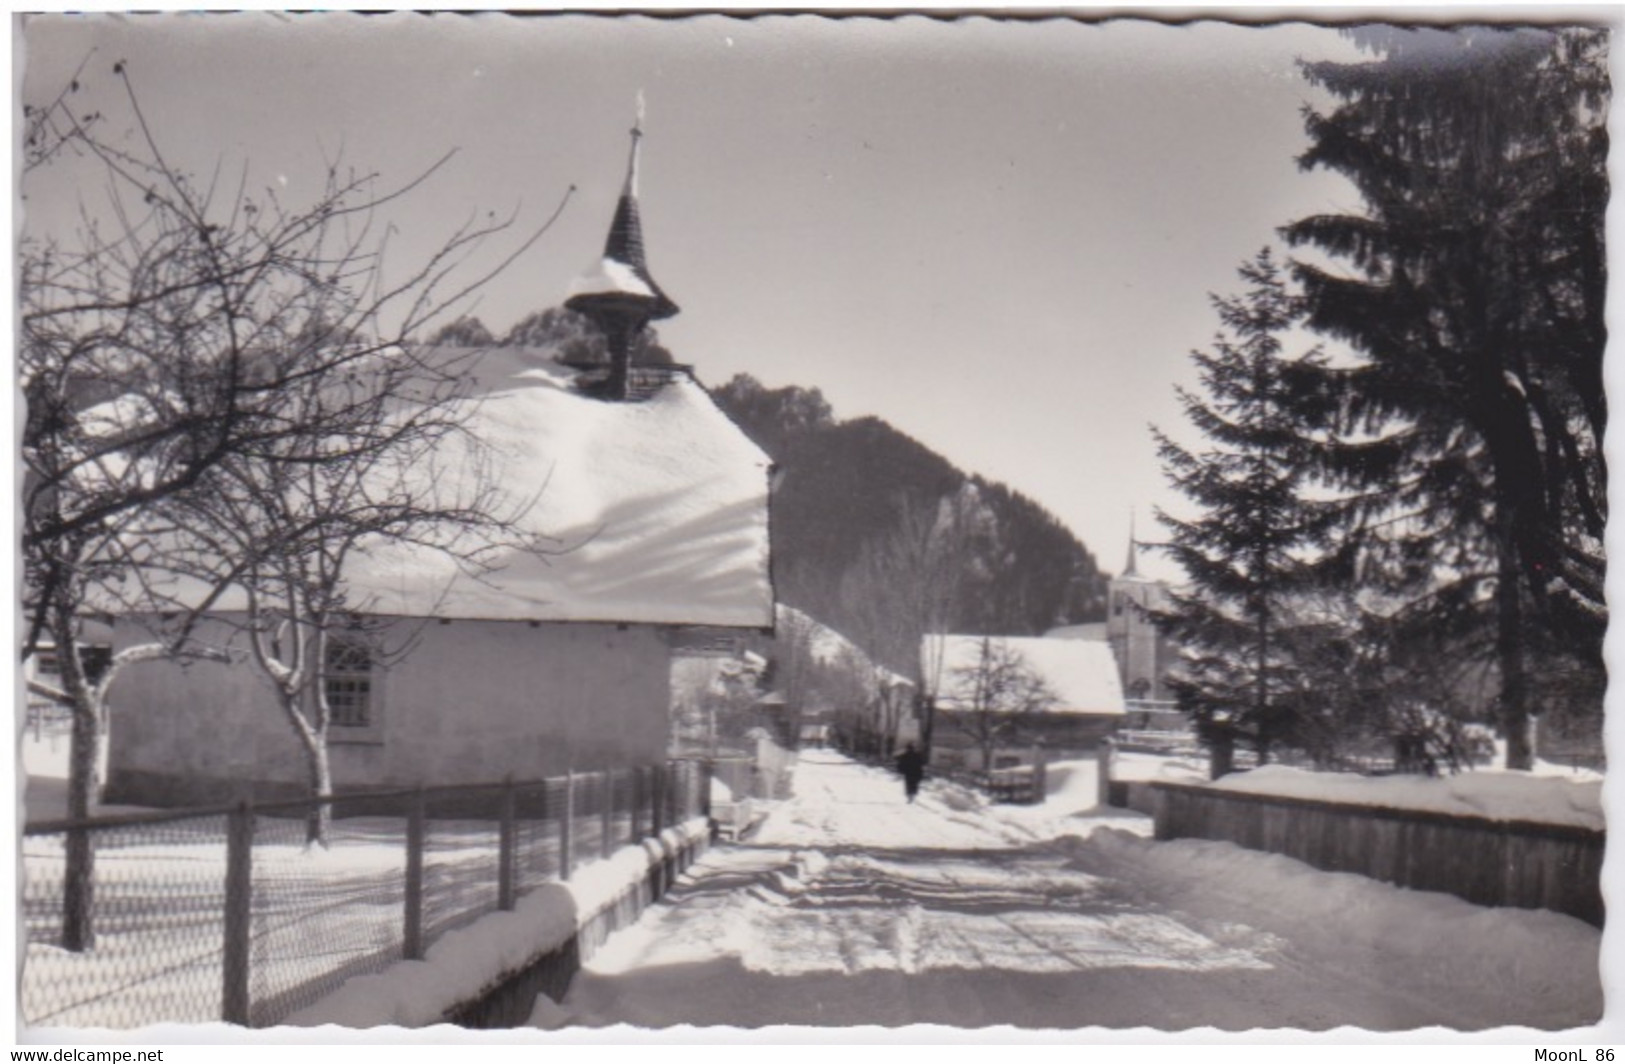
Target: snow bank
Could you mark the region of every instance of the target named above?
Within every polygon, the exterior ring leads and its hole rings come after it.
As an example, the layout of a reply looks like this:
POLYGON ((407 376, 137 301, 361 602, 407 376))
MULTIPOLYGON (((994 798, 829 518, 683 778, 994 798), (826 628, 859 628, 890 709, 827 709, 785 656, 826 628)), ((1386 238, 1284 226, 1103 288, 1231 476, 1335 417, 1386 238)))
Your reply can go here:
POLYGON ((1206 760, 1118 750, 1113 755, 1111 772, 1112 780, 1134 782, 1158 781, 1181 782, 1206 782, 1208 775, 1206 760))
POLYGON ((609 858, 578 867, 568 883, 549 883, 522 896, 514 911, 489 914, 469 926, 446 932, 427 951, 423 961, 400 961, 381 973, 352 977, 333 993, 286 1018, 285 1025, 307 1027, 333 1024, 351 1028, 387 1026, 422 1027, 441 1022, 451 1008, 474 999, 501 979, 568 942, 586 922, 643 879, 658 862, 708 834, 707 821, 698 817, 636 846, 623 847, 609 858))
POLYGON ((1351 873, 1322 872, 1290 858, 1206 840, 1152 841, 1113 829, 1069 841, 1072 868, 1131 881, 1156 901, 1181 911, 1216 933, 1240 923, 1281 936, 1301 951, 1321 951, 1345 957, 1345 972, 1371 971, 1374 984, 1387 972, 1404 985, 1436 988, 1440 999, 1452 1002, 1462 1029, 1536 1021, 1543 1027, 1560 1028, 1594 1023, 1604 1007, 1600 978, 1575 978, 1578 972, 1597 972, 1602 932, 1577 919, 1545 910, 1481 907, 1447 894, 1408 890, 1351 873))
POLYGON ((524 1025, 526 1027, 548 1030, 555 1030, 571 1023, 574 1019, 573 1014, 555 1002, 545 994, 538 994, 532 1011, 524 1025))
POLYGON ((1282 766, 1269 766, 1230 775, 1207 786, 1234 792, 1338 802, 1368 806, 1482 817, 1499 821, 1518 820, 1602 830, 1604 826, 1600 782, 1576 782, 1567 778, 1508 773, 1465 773, 1455 776, 1432 778, 1413 776, 1367 777, 1344 773, 1323 773, 1282 766))
POLYGON ((1098 802, 1098 763, 1094 758, 1051 762, 1045 768, 1046 792, 1044 806, 1052 812, 1063 813, 1077 812, 1093 807, 1098 802))
MULTIPOLYGON (((1152 829, 1150 818, 1131 810, 1100 806, 1098 798, 1098 762, 1093 758, 1052 762, 1046 768, 1046 797, 1044 802, 1032 805, 994 803, 984 796, 961 788, 974 804, 973 815, 995 821, 1011 829, 1014 837, 1039 841, 1071 836, 1084 836, 1105 826, 1148 835, 1152 829)), ((944 794, 944 804, 950 804, 944 794)))
MULTIPOLYGON (((1605 778, 1605 773, 1577 765, 1568 765, 1535 757, 1528 775, 1562 777, 1581 782, 1602 782, 1605 778)), ((1475 771, 1486 772, 1502 772, 1511 771, 1504 768, 1507 751, 1507 741, 1503 738, 1493 739, 1494 754, 1491 765, 1478 767, 1475 771)))
POLYGON ((441 1021, 450 1007, 472 999, 504 973, 510 972, 567 941, 577 928, 577 908, 571 892, 562 884, 547 884, 523 897, 513 912, 492 913, 470 926, 448 932, 427 950, 424 961, 403 961, 380 973, 350 978, 336 991, 284 1021, 293 1026, 336 1024, 348 1027, 400 1026, 421 1027, 441 1021))

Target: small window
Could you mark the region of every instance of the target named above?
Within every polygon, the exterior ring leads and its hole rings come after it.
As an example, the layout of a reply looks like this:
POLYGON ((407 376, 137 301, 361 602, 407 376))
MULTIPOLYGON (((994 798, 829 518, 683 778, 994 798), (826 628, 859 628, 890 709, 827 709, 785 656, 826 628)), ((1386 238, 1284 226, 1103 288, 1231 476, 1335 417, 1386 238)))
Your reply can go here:
POLYGON ((363 641, 330 637, 327 644, 323 678, 331 725, 340 728, 368 728, 376 721, 373 650, 363 641))

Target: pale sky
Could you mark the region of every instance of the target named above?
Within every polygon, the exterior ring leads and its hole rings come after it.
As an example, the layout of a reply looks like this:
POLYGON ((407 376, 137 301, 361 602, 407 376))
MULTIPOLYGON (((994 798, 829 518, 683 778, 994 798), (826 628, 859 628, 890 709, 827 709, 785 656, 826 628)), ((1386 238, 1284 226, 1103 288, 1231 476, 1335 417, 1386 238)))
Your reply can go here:
MULTIPOLYGON (((53 97, 88 54, 78 100, 127 127, 111 65, 123 59, 165 154, 202 174, 248 170, 250 191, 275 183, 287 203, 314 198, 325 155, 403 182, 455 147, 454 162, 391 214, 401 262, 445 239, 464 216, 521 209, 522 226, 539 226, 573 183, 579 188, 555 228, 485 290, 472 310, 499 335, 526 313, 562 302, 570 280, 597 257, 620 186, 638 91, 648 101, 640 192, 651 271, 684 311, 659 327, 664 343, 709 385, 747 371, 771 386, 819 387, 841 417, 877 414, 968 470, 1010 484, 1057 514, 1112 573, 1122 568, 1132 510, 1143 539, 1155 536, 1152 505, 1169 505, 1147 423, 1185 434, 1171 385, 1190 381, 1189 350, 1208 345, 1217 326, 1206 293, 1236 290, 1235 268, 1296 216, 1358 206, 1340 179, 1299 173, 1293 157, 1307 146, 1299 108, 1314 98, 1294 59, 1356 57, 1335 31, 1323 28, 922 19, 700 18, 174 15, 43 17, 26 25, 24 101, 53 97)), ((35 224, 59 226, 87 188, 59 178, 25 190, 35 224)), ((1148 557, 1143 570, 1178 575, 1148 557)))

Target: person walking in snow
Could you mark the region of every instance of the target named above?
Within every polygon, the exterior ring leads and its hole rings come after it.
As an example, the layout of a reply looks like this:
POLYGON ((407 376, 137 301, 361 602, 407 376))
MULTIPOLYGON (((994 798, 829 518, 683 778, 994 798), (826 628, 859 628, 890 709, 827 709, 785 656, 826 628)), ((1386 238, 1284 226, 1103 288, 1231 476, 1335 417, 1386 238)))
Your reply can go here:
POLYGON ((903 776, 908 803, 914 802, 925 772, 925 758, 910 742, 896 760, 897 770, 903 776))

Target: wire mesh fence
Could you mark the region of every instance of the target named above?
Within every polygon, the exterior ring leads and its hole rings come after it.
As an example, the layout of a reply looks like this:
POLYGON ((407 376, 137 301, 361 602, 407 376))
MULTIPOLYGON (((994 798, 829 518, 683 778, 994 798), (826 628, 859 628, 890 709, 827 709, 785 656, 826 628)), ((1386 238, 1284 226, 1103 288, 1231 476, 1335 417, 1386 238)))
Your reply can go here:
POLYGON ((407 855, 402 828, 405 817, 405 801, 399 798, 380 808, 381 799, 334 801, 328 847, 309 847, 304 809, 279 809, 254 817, 248 978, 249 1022, 255 1026, 267 1026, 328 994, 352 976, 380 971, 402 958, 403 904, 407 855))
POLYGON ((20 993, 22 1018, 30 1026, 129 1027, 165 1022, 197 1023, 221 1020, 253 1026, 272 1026, 359 974, 381 971, 402 958, 419 958, 439 936, 513 904, 526 891, 692 816, 705 814, 706 770, 700 762, 673 762, 522 782, 346 795, 328 799, 33 824, 25 828, 22 852, 22 914, 26 943, 20 993), (309 844, 309 823, 318 808, 327 812, 326 847, 309 844))
POLYGON ((31 1024, 58 1026, 133 1026, 148 1022, 155 1006, 176 1022, 205 1022, 220 1018, 220 935, 225 863, 225 816, 214 815, 173 817, 24 836, 23 918, 26 944, 21 994, 23 1014, 31 1024), (68 853, 76 844, 95 855, 93 874, 70 879, 68 853))

